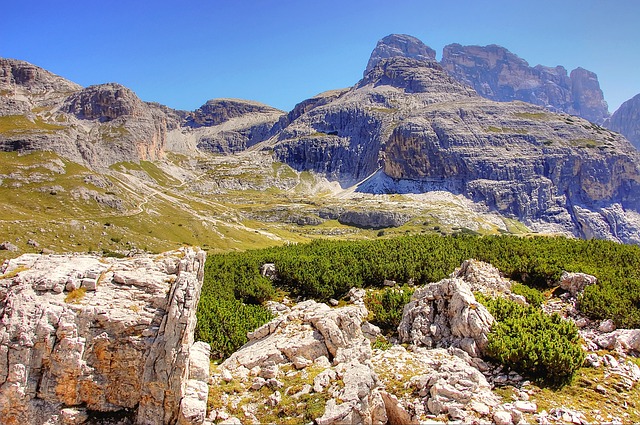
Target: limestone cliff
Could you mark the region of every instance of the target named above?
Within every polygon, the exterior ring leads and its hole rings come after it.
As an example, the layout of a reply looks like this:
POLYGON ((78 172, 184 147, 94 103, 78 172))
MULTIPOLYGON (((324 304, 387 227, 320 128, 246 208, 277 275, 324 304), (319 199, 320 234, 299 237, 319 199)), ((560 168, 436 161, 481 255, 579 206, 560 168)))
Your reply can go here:
MULTIPOLYGON (((300 115, 280 131, 265 147, 272 148, 277 158, 298 170, 313 170, 350 187, 378 171, 398 182, 407 181, 421 182, 423 190, 440 189, 462 194, 507 216, 518 218, 536 229, 558 231, 584 237, 612 238, 616 240, 635 243, 640 242, 640 198, 637 194, 640 177, 638 152, 623 137, 582 119, 552 112, 524 102, 496 102, 485 99, 468 86, 456 81, 435 61, 423 61, 400 56, 381 60, 362 80, 349 90, 300 115)), ((380 188, 373 179, 361 184, 359 190, 373 193, 401 191, 401 186, 380 188)))
POLYGON ((183 133, 193 137, 197 148, 204 151, 218 153, 230 153, 242 151, 270 137, 274 127, 285 114, 277 109, 260 103, 235 99, 215 99, 209 101, 194 112, 187 115, 184 126, 189 131, 183 133))
POLYGON ((196 320, 195 314, 203 277, 205 252, 182 249, 165 255, 119 260, 88 255, 45 255, 27 254, 4 263, 0 284, 0 423, 5 424, 60 424, 109 423, 113 420, 124 420, 139 424, 201 423, 205 415, 208 372, 208 355, 199 363, 192 359, 192 353, 208 349, 200 343, 194 348, 193 334, 196 320))
POLYGON ((432 61, 436 60, 436 52, 418 39, 409 35, 399 34, 391 34, 378 41, 376 47, 372 53, 364 73, 365 77, 381 60, 394 57, 404 57, 421 60, 432 61))
POLYGON ((460 81, 473 87, 482 96, 495 101, 506 101, 519 100, 542 106, 557 112, 563 112, 579 116, 597 124, 602 124, 609 114, 596 74, 578 67, 567 76, 567 70, 563 66, 549 67, 539 65, 532 67, 525 61, 501 46, 494 45, 484 46, 462 46, 458 44, 446 45, 443 51, 442 64, 446 71, 460 81))
POLYGON ((605 125, 607 128, 620 133, 633 143, 636 148, 640 149, 640 93, 625 102, 613 113, 610 119, 605 125))
POLYGON ((271 136, 273 128, 285 114, 281 111, 256 102, 226 99, 212 100, 193 112, 178 111, 156 103, 143 102, 133 91, 119 84, 111 83, 96 85, 84 88, 26 62, 0 58, 0 150, 24 152, 46 150, 53 151, 72 161, 84 164, 93 169, 103 169, 117 162, 161 159, 168 150, 191 155, 199 150, 226 153, 243 150, 271 136))

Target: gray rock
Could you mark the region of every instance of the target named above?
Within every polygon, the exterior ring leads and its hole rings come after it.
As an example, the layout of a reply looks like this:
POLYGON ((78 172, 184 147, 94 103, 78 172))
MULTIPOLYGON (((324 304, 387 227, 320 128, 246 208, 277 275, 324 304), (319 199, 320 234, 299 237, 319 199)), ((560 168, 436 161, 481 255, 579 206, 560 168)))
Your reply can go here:
POLYGON ((513 424, 512 414, 509 412, 505 410, 501 410, 494 412, 493 417, 494 423, 497 425, 509 425, 513 424))
POLYGON ((0 250, 7 250, 13 252, 15 252, 19 251, 19 248, 10 242, 6 241, 0 243, 0 250))
POLYGON ((522 102, 494 102, 484 99, 468 87, 456 81, 436 63, 397 56, 383 59, 353 88, 305 112, 280 130, 268 144, 277 159, 300 171, 310 170, 321 174, 345 187, 359 183, 358 191, 373 193, 411 193, 432 190, 443 190, 463 195, 508 217, 518 218, 534 230, 557 232, 582 237, 606 238, 629 243, 640 243, 639 197, 639 154, 628 141, 619 135, 580 118, 559 114, 522 102))
POLYGON ((475 299, 468 284, 459 278, 445 279, 437 283, 430 284, 415 291, 410 302, 404 308, 402 319, 398 329, 399 338, 402 342, 409 343, 430 348, 456 346, 464 350, 473 357, 479 357, 486 346, 490 329, 494 319, 484 306, 478 303, 475 299))
POLYGON ((369 59, 364 75, 371 71, 383 59, 395 57, 405 57, 425 61, 436 61, 436 52, 421 41, 414 37, 408 35, 392 34, 379 40, 369 59))
POLYGON ((605 124, 606 127, 612 130, 620 133, 626 137, 636 148, 640 149, 640 93, 632 98, 624 102, 612 115, 610 119, 605 124))
POLYGON ((587 274, 581 273, 575 273, 563 272, 560 279, 560 287, 575 296, 579 293, 583 291, 586 286, 592 285, 597 282, 597 278, 593 276, 587 274))
POLYGON ((495 45, 483 46, 462 46, 458 44, 451 44, 444 47, 441 64, 455 79, 473 87, 482 96, 492 100, 504 102, 519 100, 546 107, 552 110, 580 116, 592 122, 602 124, 609 115, 607 106, 595 74, 582 68, 577 68, 567 75, 567 70, 563 66, 549 67, 539 65, 532 67, 524 60, 500 46, 495 45))
POLYGON ((412 215, 400 213, 393 211, 369 210, 367 211, 346 211, 339 216, 338 220, 341 224, 345 224, 363 228, 369 228, 376 229, 401 226, 407 223, 412 217, 412 215))
POLYGON ((205 257, 205 252, 184 248, 178 251, 149 258, 125 259, 103 258, 91 255, 50 255, 28 254, 8 261, 7 270, 29 267, 13 279, 3 281, 0 290, 4 295, 0 308, 3 320, 0 330, 0 353, 4 353, 4 361, 0 360, 0 417, 11 423, 56 423, 61 414, 70 423, 81 422, 85 411, 125 413, 141 423, 202 423, 206 408, 208 370, 208 347, 202 343, 192 346, 205 257), (91 294, 71 303, 65 302, 65 294, 56 289, 72 281, 79 282, 79 276, 98 276, 104 274, 104 278, 91 294), (155 283, 142 286, 125 286, 114 281, 107 269, 124 274, 140 268, 155 283), (178 257, 184 266, 171 281, 163 271, 163 260, 169 256, 178 257), (61 410, 61 406, 82 406, 86 406, 86 411, 61 410))

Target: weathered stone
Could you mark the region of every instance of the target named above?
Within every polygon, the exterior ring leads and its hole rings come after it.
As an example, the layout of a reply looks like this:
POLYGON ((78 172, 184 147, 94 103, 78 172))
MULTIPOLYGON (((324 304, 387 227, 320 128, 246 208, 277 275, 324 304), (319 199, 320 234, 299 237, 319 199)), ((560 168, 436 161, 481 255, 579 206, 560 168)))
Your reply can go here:
POLYGON ((430 284, 415 291, 411 301, 404 308, 402 321, 398 327, 399 339, 404 342, 427 347, 441 347, 458 346, 474 357, 479 357, 488 342, 487 336, 494 320, 486 308, 477 302, 470 289, 469 285, 460 279, 445 279, 437 283, 430 284))
POLYGON ((609 115, 607 106, 595 74, 582 68, 577 68, 567 75, 567 70, 561 66, 551 68, 540 65, 532 67, 524 60, 500 46, 495 45, 483 46, 462 46, 458 44, 446 45, 443 51, 442 65, 454 78, 475 88, 480 95, 489 99, 503 102, 517 100, 539 105, 552 110, 580 116, 590 121, 601 124, 609 115))
POLYGON ((499 411, 494 412, 493 417, 494 423, 497 425, 512 425, 513 421, 511 413, 507 411, 503 410, 499 410, 499 411))
MULTIPOLYGON (((197 399, 206 392, 206 384, 188 383, 196 306, 199 298, 205 254, 186 248, 163 256, 180 256, 191 271, 181 271, 172 285, 160 274, 158 284, 151 287, 126 287, 114 282, 108 273, 91 294, 70 303, 65 302, 65 294, 58 291, 57 287, 82 278, 94 281, 108 268, 117 271, 138 267, 142 259, 116 259, 85 255, 46 256, 28 255, 9 261, 6 269, 26 268, 13 279, 0 282, 5 297, 0 303, 0 308, 4 313, 0 328, 0 352, 4 361, 0 360, 0 416, 9 423, 59 424, 61 408, 80 408, 98 412, 125 412, 139 423, 169 424, 177 422, 182 399, 186 410, 192 410, 194 400, 185 399, 187 388, 200 388, 189 393, 197 399)), ((146 265, 154 269, 157 263, 150 260, 146 265)), ((71 411, 64 410, 62 416, 69 417, 71 411)), ((207 380, 209 372, 200 374, 207 380)))
POLYGON ((616 328, 615 324, 612 319, 608 319, 603 321, 599 324, 598 329, 599 331, 604 333, 613 332, 616 328))
POLYGON ((202 424, 205 418, 207 408, 208 386, 206 383, 195 379, 191 379, 187 381, 183 396, 180 402, 177 425, 183 425, 202 424))
POLYGON ((418 421, 414 420, 408 411, 403 407, 401 403, 396 396, 385 391, 381 391, 381 395, 383 399, 387 417, 390 425, 418 424, 418 421))
POLYGON ((436 57, 436 52, 421 41, 414 37, 402 34, 391 34, 378 41, 378 42, 370 57, 369 61, 365 70, 364 75, 371 71, 383 59, 398 57, 406 57, 423 61, 435 61, 436 57))
POLYGON ((527 401, 519 400, 515 402, 514 403, 514 408, 524 413, 536 413, 537 411, 537 406, 535 403, 527 401))
POLYGON ((19 248, 10 242, 6 241, 0 243, 0 250, 7 250, 13 252, 15 252, 19 251, 19 248))
POLYGON ((573 273, 563 272, 560 279, 560 287, 575 296, 580 292, 583 291, 586 286, 592 285, 597 282, 597 278, 593 276, 582 273, 573 273))
POLYGON ((620 133, 626 137, 636 148, 640 149, 640 93, 632 98, 626 101, 612 114, 610 120, 604 123, 606 127, 612 130, 620 133))
POLYGON ((190 350, 189 373, 189 379, 200 380, 198 381, 207 382, 209 378, 210 368, 210 352, 211 350, 209 344, 201 341, 197 341, 192 345, 190 350))

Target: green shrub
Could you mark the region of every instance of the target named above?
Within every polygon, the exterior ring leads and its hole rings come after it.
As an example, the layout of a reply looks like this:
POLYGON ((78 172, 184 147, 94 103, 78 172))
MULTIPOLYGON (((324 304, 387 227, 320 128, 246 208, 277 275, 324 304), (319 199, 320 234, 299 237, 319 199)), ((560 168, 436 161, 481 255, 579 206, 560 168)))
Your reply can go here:
POLYGON ((386 288, 379 291, 372 292, 368 292, 365 298, 365 304, 372 317, 370 322, 380 327, 383 331, 390 332, 395 332, 402 318, 404 306, 409 302, 414 291, 415 290, 406 286, 400 289, 392 288, 386 288))
MULTIPOLYGON (((237 253, 210 255, 207 259, 200 308, 215 299, 237 302, 247 315, 255 314, 257 319, 250 323, 261 324, 266 320, 259 304, 273 297, 277 289, 285 290, 295 297, 312 298, 323 301, 344 296, 351 287, 381 288, 384 279, 424 284, 445 278, 466 259, 471 258, 491 263, 506 276, 530 286, 544 288, 555 285, 564 270, 592 274, 598 278, 598 284, 587 287, 578 304, 579 311, 594 319, 613 319, 618 327, 640 328, 640 247, 620 244, 608 241, 567 239, 562 237, 541 237, 521 238, 513 236, 488 236, 480 237, 462 234, 443 236, 432 234, 359 241, 318 240, 308 244, 301 244, 237 253), (265 263, 275 263, 279 278, 274 283, 260 276, 260 266, 265 263), (245 303, 256 309, 244 308, 245 303)), ((233 327, 238 335, 216 334, 223 342, 206 340, 215 345, 225 347, 239 346, 246 337, 242 334, 251 326, 233 327), (236 341, 230 346, 228 340, 236 341)), ((530 289, 522 287, 513 291, 525 296, 531 304, 537 305, 541 298, 530 289)), ((198 335, 208 335, 209 322, 198 323, 198 335)), ((390 310, 385 308, 380 323, 390 322, 390 310)))
POLYGON ((519 295, 524 296, 527 302, 531 305, 535 307, 539 307, 544 302, 545 298, 543 294, 538 290, 522 284, 518 283, 514 283, 511 289, 513 293, 519 295))
POLYGON ((479 301, 486 307, 496 320, 488 336, 487 355, 494 360, 530 377, 540 379, 550 384, 561 385, 568 383, 584 361, 585 355, 579 344, 579 335, 576 327, 572 322, 566 321, 556 314, 550 316, 533 306, 522 306, 512 301, 501 298, 491 299, 480 296, 479 301))

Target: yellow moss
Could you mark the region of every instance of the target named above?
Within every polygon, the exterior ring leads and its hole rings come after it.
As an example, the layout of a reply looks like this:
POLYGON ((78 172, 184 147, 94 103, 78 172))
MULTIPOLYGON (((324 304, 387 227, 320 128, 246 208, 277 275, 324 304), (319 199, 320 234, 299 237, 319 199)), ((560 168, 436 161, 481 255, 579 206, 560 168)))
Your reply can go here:
POLYGON ((69 292, 65 298, 65 302, 70 303, 79 303, 84 297, 86 293, 86 289, 85 287, 81 287, 69 292))

